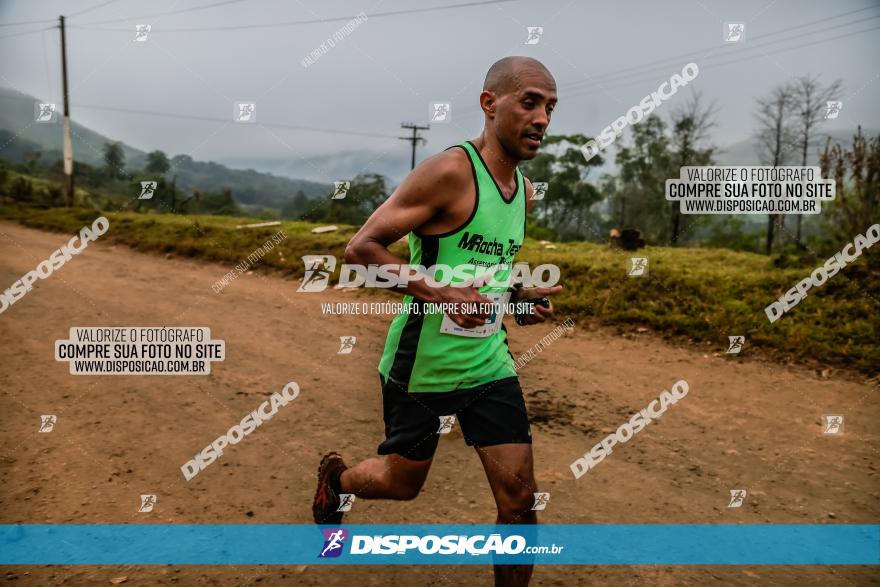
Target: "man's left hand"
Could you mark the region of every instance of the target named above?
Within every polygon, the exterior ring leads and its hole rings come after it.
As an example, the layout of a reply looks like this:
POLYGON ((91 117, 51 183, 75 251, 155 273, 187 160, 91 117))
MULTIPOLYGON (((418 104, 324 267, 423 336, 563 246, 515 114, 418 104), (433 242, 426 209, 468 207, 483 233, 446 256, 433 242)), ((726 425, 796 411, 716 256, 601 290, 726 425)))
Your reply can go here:
MULTIPOLYGON (((521 288, 516 291, 512 299, 512 303, 519 303, 544 297, 548 297, 560 293, 563 288, 561 285, 550 287, 521 288)), ((554 313, 553 305, 551 301, 549 308, 536 304, 532 305, 533 311, 531 315, 522 316, 521 321, 522 325, 530 325, 544 322, 553 317, 554 313)))

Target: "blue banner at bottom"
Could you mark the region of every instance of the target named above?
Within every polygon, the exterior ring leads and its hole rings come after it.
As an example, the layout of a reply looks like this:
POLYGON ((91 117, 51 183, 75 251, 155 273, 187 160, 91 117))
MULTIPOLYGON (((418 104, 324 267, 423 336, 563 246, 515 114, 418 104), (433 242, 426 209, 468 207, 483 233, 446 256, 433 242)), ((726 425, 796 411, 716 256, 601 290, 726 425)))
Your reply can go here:
POLYGON ((340 526, 164 524, 134 525, 0 525, 0 565, 141 565, 164 564, 224 565, 373 564, 439 564, 698 565, 880 565, 880 525, 446 525, 344 525, 340 526))

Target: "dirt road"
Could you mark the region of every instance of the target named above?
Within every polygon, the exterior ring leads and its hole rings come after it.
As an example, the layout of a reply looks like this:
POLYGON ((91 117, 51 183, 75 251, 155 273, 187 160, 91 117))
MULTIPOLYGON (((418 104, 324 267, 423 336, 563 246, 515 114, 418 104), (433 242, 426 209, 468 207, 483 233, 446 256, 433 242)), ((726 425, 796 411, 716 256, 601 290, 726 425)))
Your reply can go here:
MULTIPOLYGON (((0 507, 1 523, 309 523, 316 465, 322 453, 335 448, 351 462, 374 454, 383 432, 376 365, 390 316, 322 316, 320 302, 357 300, 358 293, 296 294, 297 282, 255 273, 241 276, 218 295, 210 288, 230 267, 142 253, 97 241, 0 315, 0 406, 3 414, 0 507), (66 338, 71 326, 205 326, 226 343, 227 360, 213 364, 211 376, 72 376, 66 363, 54 361, 54 340, 66 338), (290 380, 302 388, 300 397, 188 483, 179 466, 290 380), (136 513, 141 493, 158 495, 154 513, 136 513), (53 433, 38 433, 41 413, 58 415, 53 433), (340 335, 358 337, 352 354, 337 354, 340 335)), ((740 357, 714 356, 699 349, 670 346, 648 334, 631 339, 581 324, 520 370, 532 422, 538 484, 552 499, 539 518, 544 523, 877 523, 880 518, 880 486, 877 475, 877 389, 853 374, 836 372, 826 379, 805 368, 779 366, 750 357, 747 346, 740 357), (575 481, 568 465, 680 378, 689 381, 690 394, 588 473, 575 481), (821 433, 823 414, 845 415, 844 434, 832 437, 821 433), (749 491, 743 508, 726 508, 733 487, 749 491)), ((128 585, 446 585, 491 585, 492 568, 420 567, 255 567, 142 566, 138 567, 25 567, 3 569, 11 585, 100 585, 125 575, 128 585)), ((455 431, 443 437, 423 494, 413 502, 358 501, 347 520, 353 523, 491 523, 495 508, 477 456, 455 431)), ((533 585, 616 584, 855 585, 878 584, 876 569, 861 567, 545 567, 536 568, 533 585)), ((5 289, 70 238, 2 222, 0 226, 0 287, 5 289)), ((511 347, 517 357, 552 329, 552 324, 519 329, 510 321, 511 347)))

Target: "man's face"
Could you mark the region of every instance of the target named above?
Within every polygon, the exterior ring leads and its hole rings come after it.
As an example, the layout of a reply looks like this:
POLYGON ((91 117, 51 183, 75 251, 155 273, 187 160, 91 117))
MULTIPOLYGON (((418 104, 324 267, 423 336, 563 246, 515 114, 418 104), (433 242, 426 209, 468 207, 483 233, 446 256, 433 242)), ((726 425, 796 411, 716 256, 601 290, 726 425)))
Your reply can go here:
POLYGON ((522 68, 514 78, 512 87, 506 94, 497 98, 494 122, 494 129, 499 141, 508 153, 517 160, 531 160, 537 155, 557 101, 556 86, 554 80, 538 68, 522 68))

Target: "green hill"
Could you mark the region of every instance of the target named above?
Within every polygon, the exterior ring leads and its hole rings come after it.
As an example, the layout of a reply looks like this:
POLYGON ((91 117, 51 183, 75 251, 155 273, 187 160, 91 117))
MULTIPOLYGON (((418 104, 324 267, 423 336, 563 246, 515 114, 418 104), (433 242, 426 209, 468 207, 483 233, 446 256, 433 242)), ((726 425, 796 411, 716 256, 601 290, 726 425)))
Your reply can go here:
MULTIPOLYGON (((178 189, 187 192, 195 188, 207 192, 217 192, 229 187, 236 202, 248 206, 268 208, 279 210, 284 202, 301 190, 308 198, 323 198, 333 191, 331 185, 282 177, 249 169, 245 170, 233 169, 217 163, 197 161, 185 154, 177 155, 170 154, 178 189)), ((39 99, 5 88, 0 88, 0 145, 6 145, 0 152, 0 157, 16 163, 24 163, 38 152, 41 164, 48 166, 61 158, 62 140, 62 123, 34 123, 34 105, 39 99)), ((101 150, 104 144, 115 141, 75 122, 71 125, 74 159, 98 167, 103 165, 101 150)), ((126 161, 126 171, 133 172, 142 168, 146 159, 145 152, 122 143, 126 161)))

